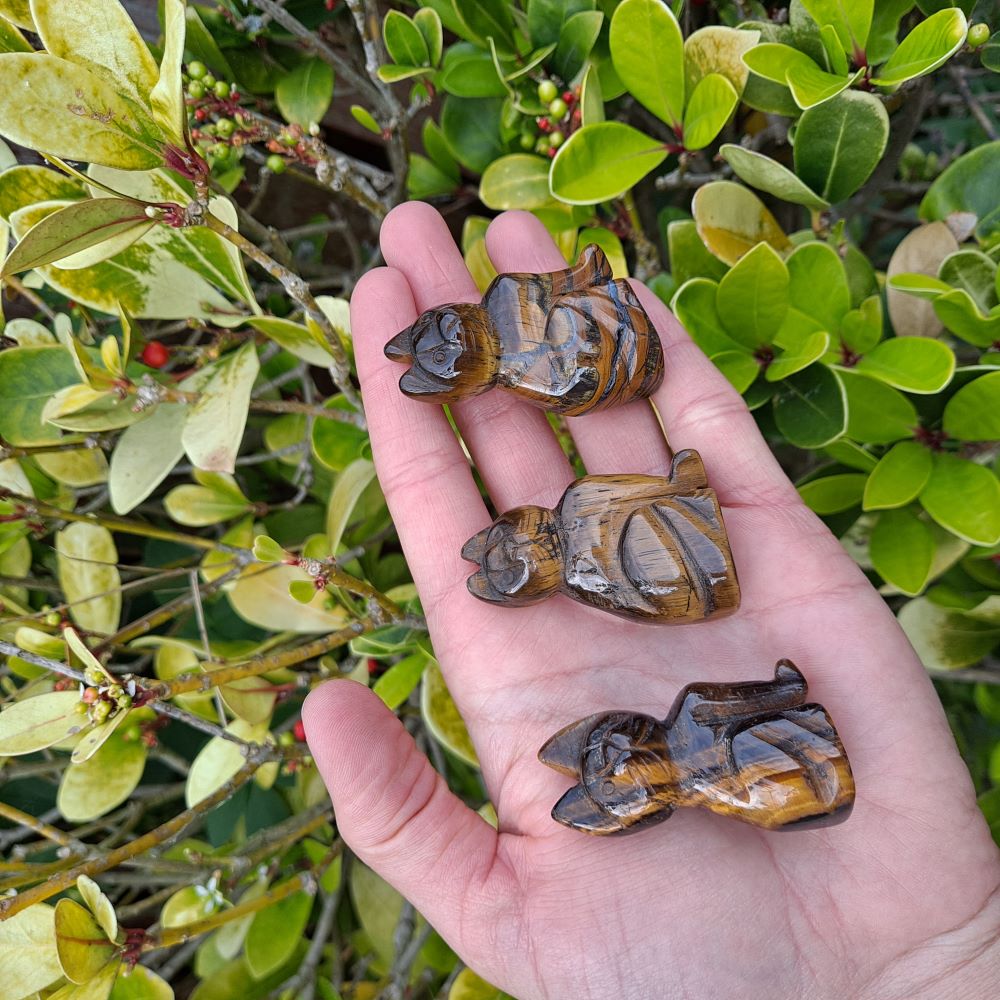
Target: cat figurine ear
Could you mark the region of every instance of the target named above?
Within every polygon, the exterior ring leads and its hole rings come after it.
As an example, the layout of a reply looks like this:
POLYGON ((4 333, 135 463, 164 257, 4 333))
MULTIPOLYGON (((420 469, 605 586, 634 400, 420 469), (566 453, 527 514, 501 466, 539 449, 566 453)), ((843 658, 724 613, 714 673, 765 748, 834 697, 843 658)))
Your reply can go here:
POLYGON ((582 477, 570 486, 553 510, 532 506, 508 511, 468 541, 461 553, 480 567, 468 580, 469 592, 482 600, 518 607, 539 602, 559 592, 583 603, 629 619, 654 623, 688 623, 730 614, 739 606, 739 587, 718 500, 707 484, 704 466, 696 451, 677 452, 668 478, 636 475, 582 477))
POLYGON ((541 762, 578 782, 559 799, 551 814, 555 820, 570 828, 597 835, 631 833, 665 820, 679 807, 699 807, 770 831, 832 826, 849 818, 855 797, 855 785, 848 758, 830 716, 820 704, 806 704, 807 686, 804 677, 790 660, 777 663, 773 681, 690 684, 680 692, 665 720, 623 711, 594 714, 563 729, 545 742, 538 755, 541 762))
POLYGON ((662 347, 652 324, 628 283, 614 278, 605 254, 594 244, 584 249, 576 265, 561 271, 537 274, 513 273, 499 275, 488 288, 479 304, 457 303, 428 310, 386 344, 385 356, 410 366, 399 382, 401 390, 412 398, 448 404, 471 397, 498 386, 543 409, 573 415, 604 409, 652 394, 662 381, 662 347))

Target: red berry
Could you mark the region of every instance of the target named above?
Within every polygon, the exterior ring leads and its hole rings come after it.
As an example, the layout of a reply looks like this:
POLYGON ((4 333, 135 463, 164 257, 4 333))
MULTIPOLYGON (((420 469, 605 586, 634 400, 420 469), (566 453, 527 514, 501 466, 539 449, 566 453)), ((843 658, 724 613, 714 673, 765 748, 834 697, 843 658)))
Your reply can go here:
POLYGON ((553 158, 556 156, 557 150, 556 148, 550 148, 546 151, 549 158, 553 158))
POLYGON ((550 120, 546 117, 541 117, 543 118, 539 118, 537 123, 540 131, 546 133, 550 131, 552 127, 550 120))
POLYGON ((295 722, 292 732, 295 738, 298 742, 305 742, 306 738, 305 728, 303 721, 300 719, 295 722))
POLYGON ((141 361, 149 367, 160 369, 168 362, 170 355, 168 348, 159 341, 153 340, 147 343, 140 356, 141 361))
POLYGON ((573 103, 576 99, 575 95, 572 91, 568 90, 561 95, 564 102, 569 105, 573 103))
POLYGON ((381 665, 377 659, 373 658, 368 658, 367 663, 367 667, 369 674, 373 674, 381 669, 381 665))

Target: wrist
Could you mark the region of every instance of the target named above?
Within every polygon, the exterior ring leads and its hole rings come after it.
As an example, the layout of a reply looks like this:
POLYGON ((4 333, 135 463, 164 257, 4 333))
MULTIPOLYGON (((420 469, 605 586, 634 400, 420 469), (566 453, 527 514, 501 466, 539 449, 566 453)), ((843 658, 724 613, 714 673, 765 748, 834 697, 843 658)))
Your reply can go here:
POLYGON ((980 1000, 996 997, 997 971, 1000 967, 1000 886, 987 899, 984 905, 975 915, 953 929, 926 940, 897 958, 858 995, 866 1000, 980 1000))

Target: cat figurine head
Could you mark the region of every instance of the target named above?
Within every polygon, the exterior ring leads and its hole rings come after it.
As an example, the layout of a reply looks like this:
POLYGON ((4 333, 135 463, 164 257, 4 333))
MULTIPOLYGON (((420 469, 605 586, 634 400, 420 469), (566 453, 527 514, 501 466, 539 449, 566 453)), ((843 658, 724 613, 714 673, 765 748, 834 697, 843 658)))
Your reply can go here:
POLYGON ((383 350, 389 359, 412 365, 402 376, 399 385, 404 394, 425 400, 446 403, 477 395, 488 390, 495 384, 499 370, 499 340, 491 319, 483 307, 477 304, 459 303, 427 310, 409 327, 392 338, 383 350))
POLYGON ((565 728, 548 740, 537 754, 540 762, 580 782, 562 796, 552 811, 553 818, 564 825, 590 833, 607 834, 625 833, 667 819, 674 809, 664 798, 664 790, 670 786, 671 776, 664 724, 650 716, 631 712, 607 712, 585 718, 565 728))
POLYGON ((480 564, 479 570, 468 578, 467 585, 472 594, 484 600, 516 606, 523 606, 539 602, 556 593, 563 582, 563 554, 556 513, 548 508, 529 505, 510 510, 493 524, 475 535, 462 547, 463 558, 480 564))

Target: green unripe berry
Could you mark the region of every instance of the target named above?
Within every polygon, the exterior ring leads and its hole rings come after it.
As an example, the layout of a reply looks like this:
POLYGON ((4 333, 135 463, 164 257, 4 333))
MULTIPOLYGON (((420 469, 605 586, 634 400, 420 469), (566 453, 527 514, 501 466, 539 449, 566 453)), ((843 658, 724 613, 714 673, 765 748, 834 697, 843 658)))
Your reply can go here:
POLYGON ((551 133, 548 137, 550 148, 555 149, 562 145, 565 139, 564 133, 558 130, 551 133))
POLYGON ((217 160, 222 161, 228 159, 230 151, 230 147, 221 143, 215 143, 210 147, 209 152, 210 156, 217 160))
POLYGON ((111 712, 111 705, 105 701, 98 701, 91 708, 91 717, 92 721, 98 724, 102 723, 107 720, 111 712))
POLYGON ((84 676, 86 684, 92 687, 98 686, 104 683, 106 678, 102 671, 93 666, 88 666, 84 672, 84 676))
POLYGON ((228 98, 231 92, 230 83, 219 79, 214 85, 213 89, 217 98, 224 100, 228 98))
POLYGON ((205 73, 207 74, 200 80, 207 89, 211 89, 215 87, 216 81, 215 77, 209 73, 205 73))
POLYGON ((266 164, 267 168, 274 174, 280 174, 285 172, 287 166, 286 161, 280 154, 272 154, 267 157, 266 164))
POLYGON ((558 96, 558 89, 552 80, 545 80, 538 84, 537 95, 540 102, 547 105, 554 101, 558 96))
POLYGON ((86 715, 89 711, 89 707, 86 703, 81 701, 77 703, 74 707, 74 713, 81 715, 86 715))
POLYGON ((553 121, 559 121, 564 117, 568 109, 567 105, 563 99, 558 97, 549 103, 548 107, 549 113, 553 121))
POLYGON ((978 48, 985 44, 989 39, 990 35, 990 29, 987 24, 980 22, 969 27, 967 36, 968 44, 973 48, 978 48))
POLYGON ((187 89, 188 94, 192 99, 199 100, 203 98, 205 94, 205 88, 203 83, 199 80, 195 79, 190 82, 187 89))
POLYGON ((549 140, 548 136, 540 136, 537 140, 534 147, 536 152, 541 154, 545 154, 549 148, 549 140))
POLYGON ((45 622, 50 626, 58 626, 61 621, 61 617, 59 613, 51 610, 45 617, 45 622))
POLYGON ((217 120, 215 128, 216 134, 223 138, 229 138, 234 133, 236 126, 233 120, 226 118, 217 120))
POLYGON ((199 80, 206 75, 207 69, 205 65, 199 61, 194 61, 189 64, 187 70, 189 76, 194 80, 199 80))
POLYGON ((519 141, 520 146, 523 150, 528 151, 532 150, 535 145, 535 138, 533 135, 524 133, 520 136, 519 141))

